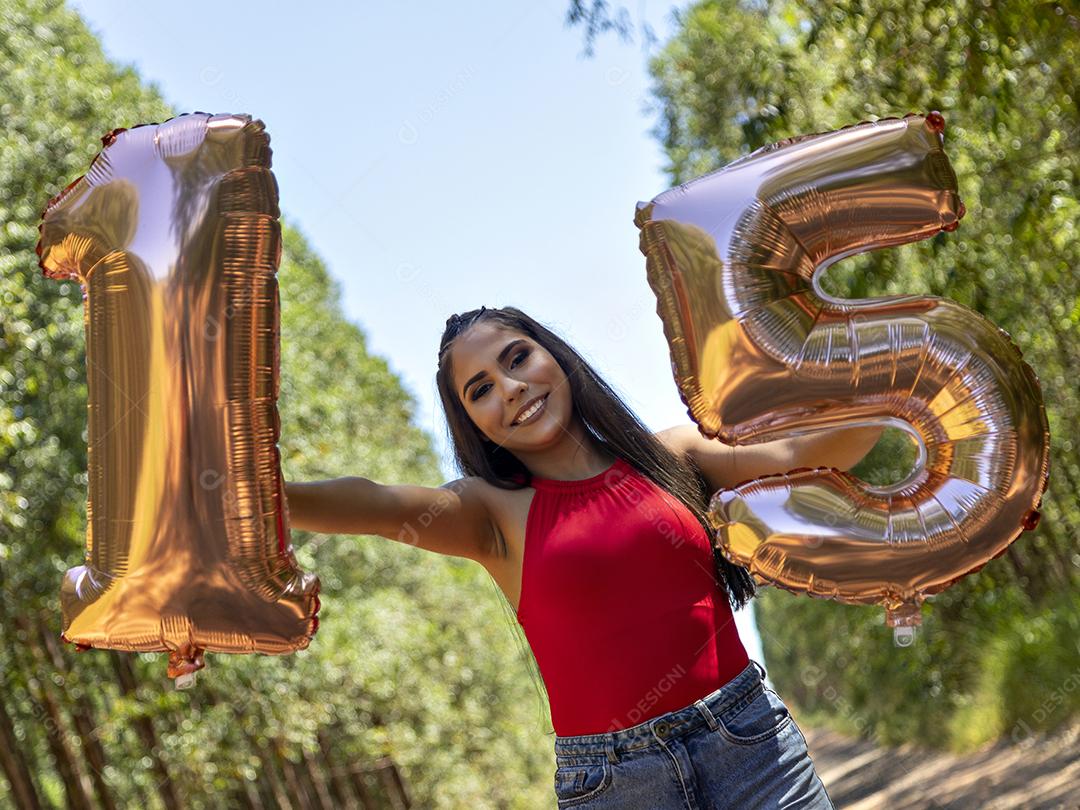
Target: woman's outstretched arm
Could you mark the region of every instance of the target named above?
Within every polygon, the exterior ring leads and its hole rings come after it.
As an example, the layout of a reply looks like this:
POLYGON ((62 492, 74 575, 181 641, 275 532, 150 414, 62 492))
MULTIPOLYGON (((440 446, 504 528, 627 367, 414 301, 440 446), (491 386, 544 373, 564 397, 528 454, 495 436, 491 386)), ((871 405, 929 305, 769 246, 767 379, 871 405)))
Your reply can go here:
POLYGON ((435 488, 413 485, 385 485, 359 476, 303 482, 284 482, 290 525, 296 529, 331 534, 377 535, 446 555, 468 558, 483 562, 494 549, 496 535, 486 482, 478 478, 459 479, 435 488))
POLYGON ((885 429, 883 425, 840 427, 816 432, 791 439, 793 450, 793 459, 796 467, 811 467, 826 466, 833 467, 846 472, 859 463, 877 443, 885 429))
POLYGON ((686 454, 695 462, 713 491, 732 487, 740 482, 771 474, 784 473, 796 468, 826 466, 846 471, 859 462, 877 442, 885 428, 876 426, 837 428, 794 437, 734 447, 715 439, 708 439, 702 436, 696 424, 684 424, 654 434, 674 452, 686 454))

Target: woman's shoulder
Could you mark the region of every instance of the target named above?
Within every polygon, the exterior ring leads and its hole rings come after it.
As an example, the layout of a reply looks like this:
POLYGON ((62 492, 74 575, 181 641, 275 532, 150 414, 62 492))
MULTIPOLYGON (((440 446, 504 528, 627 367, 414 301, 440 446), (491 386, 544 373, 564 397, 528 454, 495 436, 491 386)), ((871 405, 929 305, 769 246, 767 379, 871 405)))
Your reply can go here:
POLYGON ((492 552, 496 560, 504 559, 513 553, 513 549, 523 542, 523 532, 533 489, 527 483, 528 474, 516 473, 511 477, 509 486, 489 481, 481 476, 471 476, 460 479, 454 483, 468 490, 474 498, 481 500, 489 515, 497 535, 495 545, 492 552))

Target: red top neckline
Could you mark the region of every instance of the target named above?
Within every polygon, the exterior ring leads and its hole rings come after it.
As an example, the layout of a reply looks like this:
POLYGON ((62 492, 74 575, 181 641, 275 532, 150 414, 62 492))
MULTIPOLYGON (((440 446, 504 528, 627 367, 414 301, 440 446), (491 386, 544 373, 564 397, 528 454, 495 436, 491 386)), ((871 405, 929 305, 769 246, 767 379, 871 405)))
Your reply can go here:
POLYGON ((605 483, 604 478, 612 471, 625 466, 626 462, 620 457, 616 456, 615 460, 608 468, 597 474, 583 479, 551 479, 533 475, 530 482, 531 487, 540 490, 579 490, 591 488, 605 483))

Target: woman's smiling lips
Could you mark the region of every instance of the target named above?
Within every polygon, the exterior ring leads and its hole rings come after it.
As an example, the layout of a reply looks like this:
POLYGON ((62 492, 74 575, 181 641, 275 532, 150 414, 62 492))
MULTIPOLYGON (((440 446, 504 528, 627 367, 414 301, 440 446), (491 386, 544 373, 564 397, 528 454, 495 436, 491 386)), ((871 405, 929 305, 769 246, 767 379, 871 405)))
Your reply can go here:
POLYGON ((544 395, 532 401, 522 412, 526 412, 535 407, 535 412, 525 419, 521 421, 515 421, 519 418, 517 416, 510 426, 520 426, 528 423, 537 417, 540 413, 544 411, 546 404, 547 395, 544 395), (539 403, 539 407, 535 406, 539 403))

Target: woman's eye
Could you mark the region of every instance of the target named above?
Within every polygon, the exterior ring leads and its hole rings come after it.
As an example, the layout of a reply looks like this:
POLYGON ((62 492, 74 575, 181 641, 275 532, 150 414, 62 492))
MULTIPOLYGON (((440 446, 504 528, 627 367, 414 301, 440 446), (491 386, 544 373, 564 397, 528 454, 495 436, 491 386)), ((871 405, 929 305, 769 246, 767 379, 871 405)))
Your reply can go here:
MULTIPOLYGON (((488 384, 484 384, 476 388, 472 397, 472 401, 475 401, 481 397, 486 392, 488 384)), ((526 357, 530 352, 526 350, 522 350, 517 353, 512 360, 510 367, 512 368, 516 367, 518 359, 526 357)))

